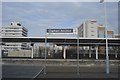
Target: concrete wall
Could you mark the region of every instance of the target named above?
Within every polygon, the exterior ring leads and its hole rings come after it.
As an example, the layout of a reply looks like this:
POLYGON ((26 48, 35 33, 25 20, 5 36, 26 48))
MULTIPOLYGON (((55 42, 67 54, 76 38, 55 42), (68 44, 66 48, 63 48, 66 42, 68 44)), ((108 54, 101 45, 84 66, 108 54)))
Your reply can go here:
POLYGON ((8 53, 8 57, 31 57, 31 50, 22 50, 18 51, 9 51, 8 53))

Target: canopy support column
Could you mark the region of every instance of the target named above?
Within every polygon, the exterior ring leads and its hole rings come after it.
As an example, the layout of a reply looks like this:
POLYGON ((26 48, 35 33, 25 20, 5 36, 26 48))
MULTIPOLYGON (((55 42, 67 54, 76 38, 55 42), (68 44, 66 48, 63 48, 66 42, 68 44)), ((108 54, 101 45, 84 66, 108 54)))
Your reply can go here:
POLYGON ((33 60, 34 56, 34 43, 31 43, 32 48, 32 52, 31 57, 33 60))
POLYGON ((96 46, 96 59, 98 59, 98 46, 96 46))

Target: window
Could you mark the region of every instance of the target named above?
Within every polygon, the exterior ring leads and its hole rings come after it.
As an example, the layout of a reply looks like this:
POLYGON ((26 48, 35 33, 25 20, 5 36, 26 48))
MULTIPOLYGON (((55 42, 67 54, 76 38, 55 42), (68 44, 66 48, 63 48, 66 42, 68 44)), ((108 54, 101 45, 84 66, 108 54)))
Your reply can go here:
POLYGON ((21 26, 21 24, 19 23, 16 24, 19 26, 21 26))
POLYGON ((95 27, 90 27, 93 28, 95 27))
POLYGON ((112 35, 107 35, 108 38, 112 38, 112 35))
POLYGON ((105 34, 98 34, 98 37, 101 38, 105 38, 105 34))

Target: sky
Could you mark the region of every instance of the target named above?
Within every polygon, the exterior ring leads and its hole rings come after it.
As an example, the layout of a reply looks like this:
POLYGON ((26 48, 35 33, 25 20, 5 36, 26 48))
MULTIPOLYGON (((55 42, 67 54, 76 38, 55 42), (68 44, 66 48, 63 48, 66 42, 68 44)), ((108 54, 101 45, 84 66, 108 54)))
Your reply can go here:
MULTIPOLYGON (((46 31, 46 29, 51 28, 55 28, 59 29, 64 28, 76 28, 80 26, 82 22, 86 21, 87 20, 97 20, 97 23, 105 25, 104 22, 105 22, 104 17, 105 16, 104 11, 104 3, 94 2, 2 2, 2 26, 6 26, 10 25, 11 22, 14 21, 20 22, 22 25, 28 29, 28 36, 33 36, 37 37, 44 36, 46 31)), ((118 2, 107 2, 107 24, 107 29, 110 30, 114 30, 116 34, 118 31, 118 2)))

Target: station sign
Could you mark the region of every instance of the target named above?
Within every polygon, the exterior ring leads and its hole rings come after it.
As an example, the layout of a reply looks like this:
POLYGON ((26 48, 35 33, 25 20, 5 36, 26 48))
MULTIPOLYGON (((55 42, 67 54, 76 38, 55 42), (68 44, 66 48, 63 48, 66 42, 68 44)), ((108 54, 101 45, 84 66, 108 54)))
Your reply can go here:
POLYGON ((47 33, 73 33, 73 29, 47 29, 47 33))

